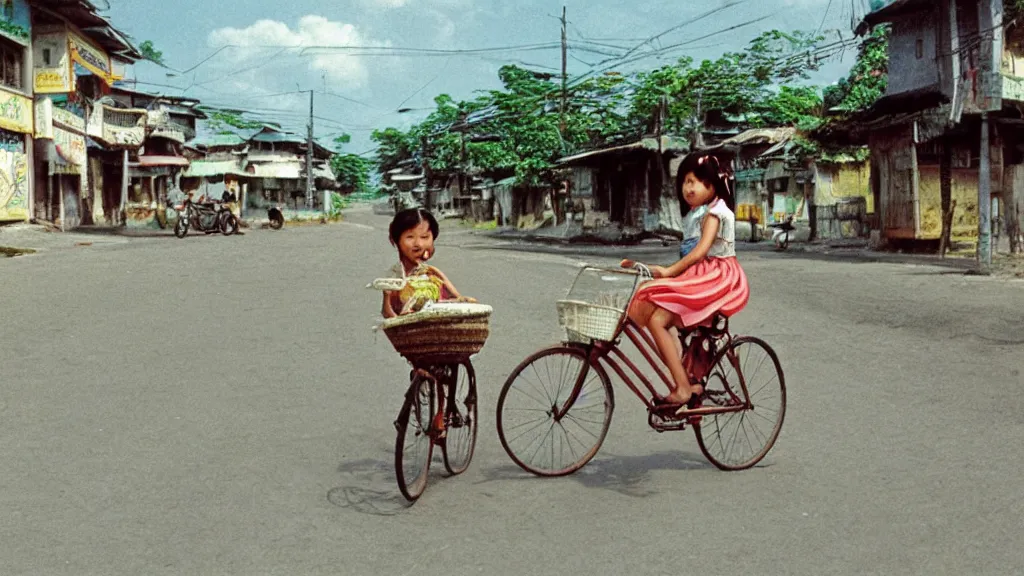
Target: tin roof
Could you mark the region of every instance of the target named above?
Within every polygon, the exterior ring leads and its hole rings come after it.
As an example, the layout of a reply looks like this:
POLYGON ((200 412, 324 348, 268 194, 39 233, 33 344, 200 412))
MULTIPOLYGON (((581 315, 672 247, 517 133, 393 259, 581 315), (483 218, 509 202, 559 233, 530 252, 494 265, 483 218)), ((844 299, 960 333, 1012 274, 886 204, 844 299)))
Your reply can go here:
MULTIPOLYGON (((654 137, 648 137, 632 143, 589 151, 561 158, 555 162, 559 164, 573 164, 611 154, 618 154, 638 150, 659 151, 659 139, 654 137)), ((660 149, 664 151, 689 151, 689 143, 682 139, 670 136, 661 136, 660 141, 660 149)))
POLYGON ((188 169, 181 175, 184 177, 211 177, 228 175, 245 176, 251 176, 243 170, 235 160, 197 160, 192 162, 188 169))

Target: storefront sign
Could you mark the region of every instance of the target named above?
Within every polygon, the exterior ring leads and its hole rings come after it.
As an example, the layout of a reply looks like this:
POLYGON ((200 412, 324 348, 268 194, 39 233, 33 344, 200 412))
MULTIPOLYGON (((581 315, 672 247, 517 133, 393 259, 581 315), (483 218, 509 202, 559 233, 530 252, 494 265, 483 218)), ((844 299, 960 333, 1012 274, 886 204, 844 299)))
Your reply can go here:
POLYGON ((81 37, 76 34, 69 32, 69 44, 72 61, 76 62, 94 74, 98 75, 108 84, 112 84, 110 60, 106 53, 97 48, 81 37))
POLYGON ((87 158, 85 137, 62 129, 58 127, 54 127, 54 143, 58 153, 67 163, 81 166, 85 165, 87 158))
POLYGON ((35 131, 34 136, 38 139, 52 139, 53 135, 52 131, 53 123, 52 119, 53 103, 49 97, 41 97, 36 100, 34 109, 35 119, 35 131))
POLYGON ((85 120, 72 112, 62 108, 54 107, 52 111, 52 118, 55 125, 72 132, 84 135, 85 131, 85 120))
POLYGON ((34 133, 34 122, 32 100, 26 97, 0 89, 0 128, 21 133, 34 133))
POLYGON ((66 93, 74 90, 71 82, 70 63, 68 49, 68 33, 62 28, 43 31, 37 31, 33 43, 33 60, 34 64, 33 77, 34 88, 36 93, 66 93))
POLYGON ((31 31, 29 9, 25 0, 0 0, 0 35, 22 45, 29 46, 31 39, 31 31))

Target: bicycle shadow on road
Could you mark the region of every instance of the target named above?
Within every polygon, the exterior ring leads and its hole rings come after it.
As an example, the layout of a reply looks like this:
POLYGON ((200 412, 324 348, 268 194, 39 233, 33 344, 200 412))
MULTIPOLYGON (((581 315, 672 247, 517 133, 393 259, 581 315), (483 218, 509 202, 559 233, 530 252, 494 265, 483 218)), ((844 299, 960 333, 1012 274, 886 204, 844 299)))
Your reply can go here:
MULTIPOLYGON (((657 453, 635 456, 609 456, 596 458, 587 464, 580 470, 566 478, 574 480, 587 488, 611 490, 623 495, 638 498, 646 498, 663 495, 659 491, 652 489, 651 472, 659 470, 670 471, 709 470, 715 468, 699 455, 676 451, 666 451, 657 453)), ((533 476, 512 464, 501 467, 482 471, 486 479, 480 483, 497 481, 530 479, 544 480, 533 476)))
POLYGON ((410 508, 411 504, 402 497, 397 488, 393 465, 393 460, 380 460, 368 458, 343 462, 338 467, 337 471, 344 476, 346 481, 340 486, 330 489, 327 493, 327 498, 330 503, 341 508, 346 508, 365 514, 380 516, 394 516, 410 508))

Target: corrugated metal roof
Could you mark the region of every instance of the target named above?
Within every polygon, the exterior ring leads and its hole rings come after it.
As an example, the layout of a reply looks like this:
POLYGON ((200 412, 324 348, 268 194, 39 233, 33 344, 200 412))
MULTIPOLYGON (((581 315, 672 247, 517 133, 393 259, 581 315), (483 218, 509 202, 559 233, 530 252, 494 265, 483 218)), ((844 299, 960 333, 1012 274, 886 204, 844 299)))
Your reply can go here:
POLYGON ((198 160, 192 162, 189 168, 181 175, 184 177, 212 177, 228 175, 247 176, 251 176, 241 168, 236 161, 230 160, 213 161, 205 160, 198 160))
POLYGON ((304 171, 302 166, 298 161, 289 163, 281 162, 262 164, 250 164, 250 168, 254 170, 253 176, 259 178, 294 179, 302 179, 304 171))
POLYGON ((193 145, 197 146, 214 147, 235 146, 242 145, 246 142, 244 139, 236 134, 217 134, 213 135, 205 136, 204 137, 193 142, 193 145))
MULTIPOLYGON (((628 144, 584 152, 574 155, 561 158, 555 163, 562 164, 567 164, 608 154, 613 154, 638 150, 646 150, 655 151, 659 150, 659 138, 650 137, 628 144)), ((689 144, 685 140, 669 136, 661 136, 660 149, 664 151, 685 151, 689 149, 689 144)))
POLYGON ((188 159, 180 156, 164 155, 141 155, 139 159, 138 165, 144 167, 172 166, 187 167, 190 163, 188 159))

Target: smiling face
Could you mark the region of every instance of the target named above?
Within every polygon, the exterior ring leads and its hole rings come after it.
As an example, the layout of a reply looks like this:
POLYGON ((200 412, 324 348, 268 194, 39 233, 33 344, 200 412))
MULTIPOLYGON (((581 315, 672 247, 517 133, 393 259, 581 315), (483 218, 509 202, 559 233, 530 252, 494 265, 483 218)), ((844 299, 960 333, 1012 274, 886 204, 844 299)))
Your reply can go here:
POLYGON ((683 197, 687 204, 692 207, 697 207, 706 204, 712 200, 715 194, 714 188, 702 181, 692 172, 685 175, 682 188, 683 197))
POLYGON ((408 266, 414 266, 426 261, 434 254, 434 235, 427 221, 421 221, 415 226, 403 232, 399 238, 397 247, 404 264, 408 266))

